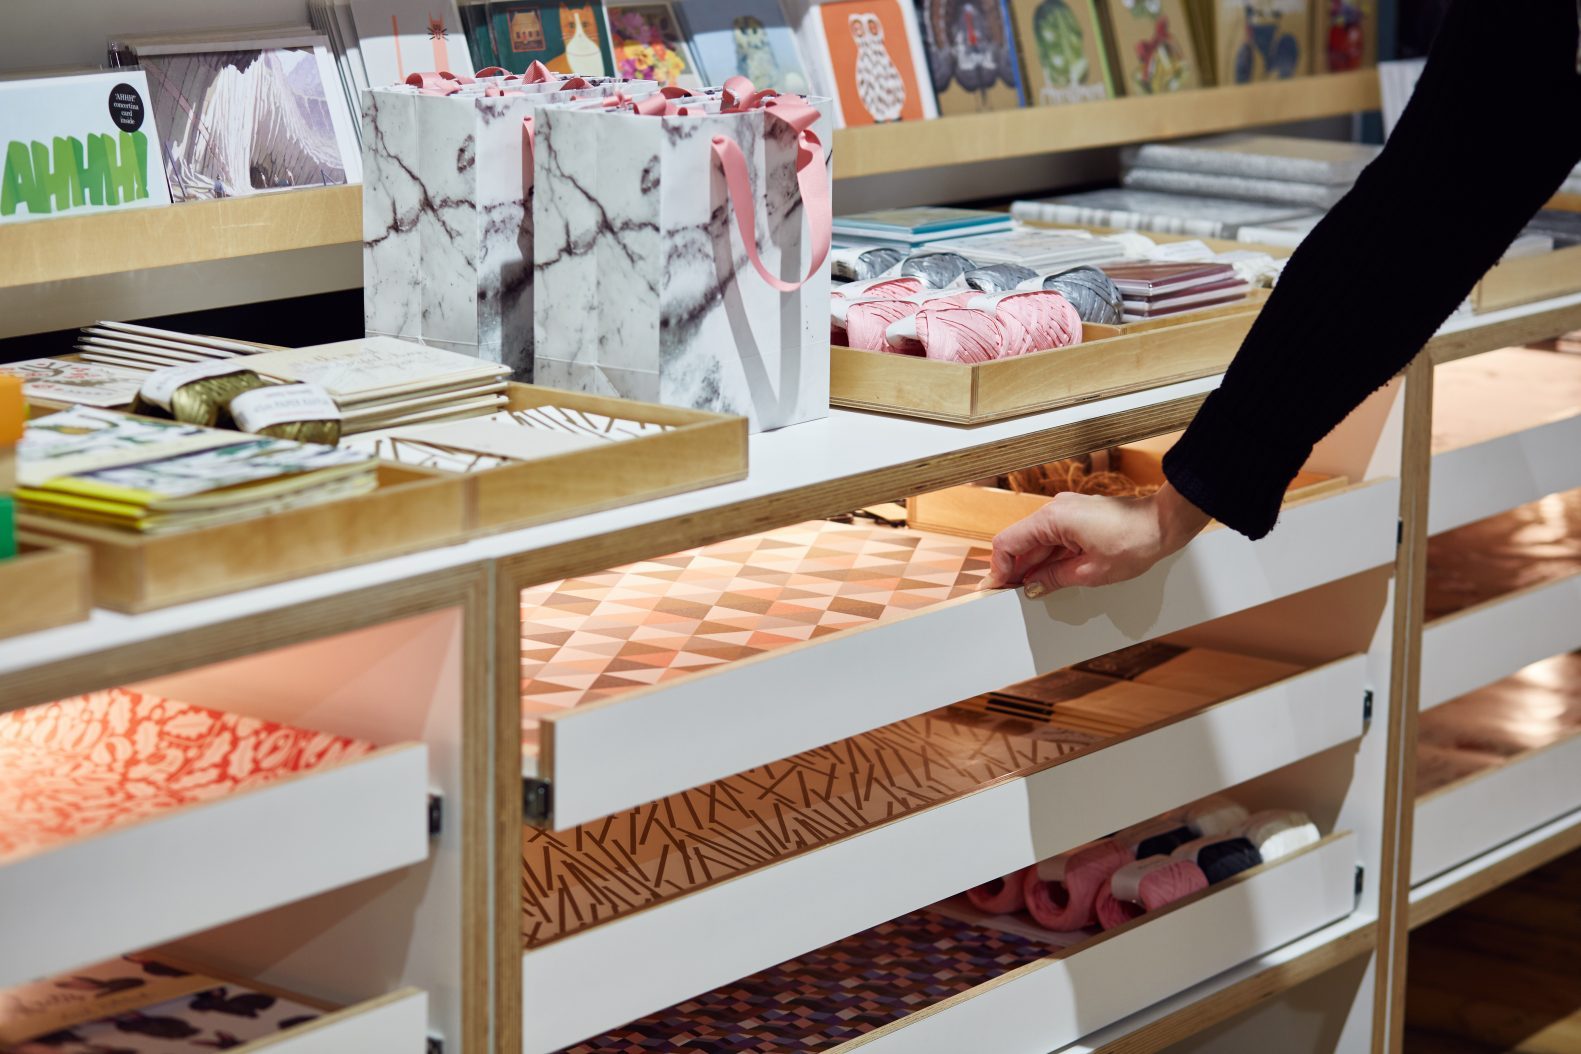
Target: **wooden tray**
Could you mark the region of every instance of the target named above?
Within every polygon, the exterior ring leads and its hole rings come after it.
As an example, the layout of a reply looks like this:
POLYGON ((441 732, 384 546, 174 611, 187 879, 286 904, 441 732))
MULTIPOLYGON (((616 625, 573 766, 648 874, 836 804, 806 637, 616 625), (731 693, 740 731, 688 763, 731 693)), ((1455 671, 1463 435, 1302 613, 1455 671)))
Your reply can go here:
POLYGON ((1581 291, 1581 244, 1531 256, 1520 257, 1497 264, 1485 274, 1473 290, 1472 298, 1475 312, 1482 313, 1581 291))
POLYGON ((78 546, 30 532, 18 532, 19 556, 0 562, 0 639, 85 620, 91 607, 89 551, 78 546))
POLYGON ((837 346, 831 348, 831 404, 961 424, 976 424, 1172 384, 1222 372, 1234 356, 1260 308, 1260 299, 1251 299, 1224 314, 1196 313, 1177 323, 1154 320, 1122 327, 1086 326, 1085 341, 1080 345, 975 365, 932 361, 912 356, 885 354, 837 346))
POLYGON ((740 417, 514 383, 508 385, 508 411, 553 406, 670 427, 668 431, 462 476, 467 495, 468 529, 470 533, 491 533, 554 521, 742 479, 748 472, 747 420, 740 417))
POLYGON ((391 465, 380 465, 378 489, 364 495, 229 524, 152 536, 35 514, 21 515, 18 521, 31 532, 79 544, 91 551, 94 603, 113 610, 136 613, 463 541, 467 527, 466 492, 462 478, 391 465))

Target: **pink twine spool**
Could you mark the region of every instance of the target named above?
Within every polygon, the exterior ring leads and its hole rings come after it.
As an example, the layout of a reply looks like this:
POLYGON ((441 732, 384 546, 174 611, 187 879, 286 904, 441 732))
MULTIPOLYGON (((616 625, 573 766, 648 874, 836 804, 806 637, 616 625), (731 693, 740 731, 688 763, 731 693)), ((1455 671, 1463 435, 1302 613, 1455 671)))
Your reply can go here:
POLYGON ((1028 912, 1039 925, 1056 932, 1068 932, 1084 928, 1093 923, 1095 905, 1101 890, 1107 887, 1114 873, 1134 859, 1132 853, 1113 839, 1106 839, 1031 868, 1026 872, 1024 895, 1028 912))
POLYGON ((967 891, 967 899, 978 910, 992 914, 1008 914, 1021 910, 1025 904, 1023 893, 1026 883, 1026 877, 1033 869, 1029 868, 975 887, 967 891))
POLYGON ((857 288, 835 289, 833 295, 840 298, 902 298, 922 292, 923 284, 919 278, 906 277, 855 284, 857 288))
POLYGON ((873 351, 908 353, 906 349, 893 348, 886 339, 886 331, 891 324, 900 319, 917 313, 923 305, 904 300, 876 300, 853 304, 847 313, 846 326, 848 346, 873 351))
POLYGON ((936 306, 930 303, 916 314, 917 337, 929 359, 967 364, 973 364, 1030 353, 1036 348, 1025 326, 1013 317, 999 318, 989 312, 954 306, 936 306))
POLYGON ((1103 929, 1111 929, 1147 912, 1155 911, 1208 887, 1206 876, 1193 861, 1156 857, 1129 864, 1115 872, 1109 884, 1100 891, 1094 906, 1096 918, 1103 929))
POLYGON ((1013 318, 1026 329, 1035 348, 1039 350, 1065 347, 1080 343, 1082 336, 1082 322, 1076 310, 1064 296, 1055 291, 1030 291, 1005 297, 996 303, 995 312, 999 319, 1013 318))

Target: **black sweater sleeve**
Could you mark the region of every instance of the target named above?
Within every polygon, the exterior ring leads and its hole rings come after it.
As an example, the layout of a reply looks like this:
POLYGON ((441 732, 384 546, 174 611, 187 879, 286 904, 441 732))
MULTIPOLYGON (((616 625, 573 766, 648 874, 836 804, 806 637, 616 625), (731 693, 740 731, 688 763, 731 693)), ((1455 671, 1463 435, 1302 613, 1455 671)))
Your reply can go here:
POLYGON ((1185 435, 1163 460, 1167 478, 1185 498, 1226 525, 1257 539, 1273 528, 1285 489, 1318 442, 1369 395, 1406 366, 1560 184, 1581 155, 1581 77, 1577 73, 1577 8, 1574 0, 1454 0, 1410 103, 1379 157, 1294 253, 1218 390, 1211 394, 1185 435))

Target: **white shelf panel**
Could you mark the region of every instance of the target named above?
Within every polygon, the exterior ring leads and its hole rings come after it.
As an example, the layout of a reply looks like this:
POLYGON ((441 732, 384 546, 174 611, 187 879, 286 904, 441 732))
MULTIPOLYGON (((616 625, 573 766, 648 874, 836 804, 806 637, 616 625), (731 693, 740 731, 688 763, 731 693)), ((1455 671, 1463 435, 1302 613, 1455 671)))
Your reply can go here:
POLYGON ((1240 876, 1171 911, 1140 919, 1072 953, 1029 965, 904 1020, 898 1029, 877 1031, 830 1054, 860 1049, 867 1054, 1040 1054, 1078 1040, 1178 992, 1346 917, 1353 911, 1357 849, 1353 835, 1338 835, 1304 852, 1240 876))
POLYGON ((0 932, 0 989, 162 943, 421 861, 429 855, 427 747, 413 745, 388 748, 357 760, 170 812, 0 864, 0 932))
POLYGON ((1277 531, 1256 544, 1229 530, 1212 530, 1138 580, 1100 590, 1068 590, 1031 602, 1019 591, 980 593, 861 630, 845 632, 547 718, 543 735, 551 744, 554 828, 568 827, 1146 640, 1389 563, 1395 558, 1398 484, 1388 479, 1288 508, 1277 531))
POLYGON ((1547 842, 1570 838, 1581 826, 1581 809, 1577 809, 1523 833, 1430 878, 1412 884, 1409 901, 1414 905, 1429 901, 1509 861, 1541 847, 1547 842))
POLYGON ((533 950, 524 956, 525 1051, 543 1054, 1015 870, 1174 807, 1286 766, 1361 737, 1367 659, 1355 655, 1222 703, 1172 724, 869 830, 717 885, 656 905, 533 950), (807 890, 842 890, 839 897, 808 897, 807 890), (590 975, 601 978, 596 988, 582 982, 590 975))
POLYGON ((1532 663, 1581 647, 1581 574, 1510 594, 1430 622, 1423 633, 1421 668, 1420 707, 1426 710, 1512 674, 1532 663))
POLYGON ((1550 746, 1525 754, 1417 800, 1411 851, 1411 881, 1414 887, 1464 864, 1521 835, 1581 807, 1581 736, 1572 736, 1550 746))
POLYGON ((1428 519, 1428 534, 1438 534, 1514 508, 1548 495, 1581 487, 1581 405, 1576 416, 1544 424, 1518 432, 1433 456, 1428 519))
POLYGON ((350 1006, 269 1038, 236 1049, 236 1054, 360 1054, 425 1054, 427 1047, 427 994, 415 988, 406 988, 385 997, 350 1006))

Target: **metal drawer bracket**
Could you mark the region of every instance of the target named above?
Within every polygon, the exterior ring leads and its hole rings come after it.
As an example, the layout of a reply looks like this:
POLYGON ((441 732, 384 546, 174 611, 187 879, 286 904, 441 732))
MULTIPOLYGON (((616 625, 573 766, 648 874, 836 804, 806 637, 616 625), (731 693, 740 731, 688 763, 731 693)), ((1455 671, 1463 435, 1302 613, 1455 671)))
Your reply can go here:
POLYGON ((1361 865, 1357 865, 1355 871, 1354 890, 1357 906, 1359 906, 1365 887, 1365 868, 1361 865))
POLYGON ((1364 729, 1369 726, 1372 720, 1374 712, 1374 692, 1370 689, 1364 690, 1363 705, 1363 713, 1364 729))
POLYGON ((444 1043, 441 1037, 429 1036, 426 1040, 426 1054, 444 1054, 444 1043))
POLYGON ((527 777, 523 777, 523 817, 525 822, 536 825, 545 825, 549 823, 552 811, 552 788, 548 781, 527 777))
POLYGON ((436 837, 441 833, 443 826, 443 797, 438 794, 429 794, 427 801, 427 817, 428 833, 431 838, 436 837))

